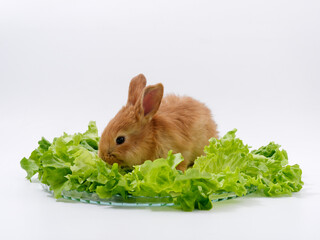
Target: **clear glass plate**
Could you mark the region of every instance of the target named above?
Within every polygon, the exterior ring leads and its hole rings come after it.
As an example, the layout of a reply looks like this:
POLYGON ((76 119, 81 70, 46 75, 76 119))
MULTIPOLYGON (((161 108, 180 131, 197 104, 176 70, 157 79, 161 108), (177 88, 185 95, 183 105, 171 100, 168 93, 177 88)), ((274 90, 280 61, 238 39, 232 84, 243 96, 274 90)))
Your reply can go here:
MULTIPOLYGON (((133 196, 128 196, 126 200, 120 195, 115 195, 110 198, 106 199, 102 199, 95 193, 84 192, 80 192, 75 190, 69 191, 62 191, 62 198, 75 201, 86 203, 111 206, 136 207, 153 207, 170 206, 174 206, 173 198, 169 196, 161 197, 155 197, 133 196)), ((239 197, 235 194, 226 192, 227 193, 215 194, 211 194, 210 198, 212 202, 215 202, 232 199, 239 197)), ((53 193, 48 185, 42 184, 43 189, 48 192, 53 193)), ((253 192, 257 189, 254 187, 249 189, 248 190, 248 194, 253 192)))

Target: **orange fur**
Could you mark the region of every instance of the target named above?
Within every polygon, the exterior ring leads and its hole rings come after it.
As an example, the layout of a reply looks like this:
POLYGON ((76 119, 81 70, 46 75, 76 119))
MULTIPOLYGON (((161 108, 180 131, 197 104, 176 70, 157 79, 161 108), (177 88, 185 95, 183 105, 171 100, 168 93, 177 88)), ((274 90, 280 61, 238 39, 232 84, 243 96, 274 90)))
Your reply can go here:
POLYGON ((110 164, 117 163, 121 166, 130 166, 141 164, 146 160, 153 160, 162 157, 166 157, 169 150, 173 150, 174 154, 179 152, 183 155, 184 160, 177 168, 184 171, 188 166, 192 165, 194 160, 203 153, 204 146, 208 144, 208 140, 212 137, 218 137, 217 126, 213 120, 209 109, 202 103, 190 97, 183 96, 169 95, 162 99, 163 93, 163 85, 159 84, 145 87, 146 81, 144 76, 141 74, 131 80, 128 97, 127 105, 123 107, 109 123, 103 132, 99 144, 99 157, 110 164), (125 142, 120 145, 115 144, 117 136, 125 136, 125 142))

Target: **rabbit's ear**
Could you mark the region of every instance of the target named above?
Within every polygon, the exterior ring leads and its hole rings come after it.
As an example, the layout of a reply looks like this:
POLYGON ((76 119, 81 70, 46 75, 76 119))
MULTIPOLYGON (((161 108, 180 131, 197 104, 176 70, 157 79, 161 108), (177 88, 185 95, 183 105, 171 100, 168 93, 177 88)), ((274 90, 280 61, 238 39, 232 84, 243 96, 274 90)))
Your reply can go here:
POLYGON ((129 86, 128 97, 127 105, 135 105, 137 101, 140 97, 144 88, 145 88, 146 84, 146 79, 144 75, 142 74, 140 74, 138 75, 132 79, 129 86))
POLYGON ((144 90, 141 97, 140 104, 141 113, 145 119, 150 120, 158 110, 163 96, 163 92, 164 90, 163 85, 160 83, 155 85, 147 86, 144 90))

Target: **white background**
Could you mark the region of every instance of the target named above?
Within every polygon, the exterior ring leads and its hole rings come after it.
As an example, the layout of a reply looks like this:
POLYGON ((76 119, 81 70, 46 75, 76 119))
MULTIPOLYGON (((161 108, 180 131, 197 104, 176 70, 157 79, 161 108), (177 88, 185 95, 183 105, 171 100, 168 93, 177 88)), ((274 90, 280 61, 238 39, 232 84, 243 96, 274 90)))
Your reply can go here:
POLYGON ((1 152, 0 167, 1 171, 0 190, 0 239, 162 239, 166 238, 183 239, 230 239, 234 238, 259 239, 320 239, 319 227, 320 219, 319 149, 320 117, 320 5, 319 1, 248 0, 242 1, 128 1, 70 1, 66 0, 44 1, 0 1, 0 140, 1 152), (20 167, 19 161, 37 147, 37 141, 43 136, 50 140, 64 133, 84 132, 90 120, 96 120, 100 132, 125 102, 130 79, 138 73, 144 73, 151 85, 162 81, 166 92, 192 96, 210 106, 221 135, 234 128, 238 128, 238 136, 255 148, 273 141, 279 143, 288 151, 290 164, 299 163, 303 171, 304 189, 291 197, 269 198, 251 196, 219 203, 210 211, 183 212, 171 209, 137 209, 108 207, 55 200, 36 183, 29 183, 25 178, 25 173, 20 167))

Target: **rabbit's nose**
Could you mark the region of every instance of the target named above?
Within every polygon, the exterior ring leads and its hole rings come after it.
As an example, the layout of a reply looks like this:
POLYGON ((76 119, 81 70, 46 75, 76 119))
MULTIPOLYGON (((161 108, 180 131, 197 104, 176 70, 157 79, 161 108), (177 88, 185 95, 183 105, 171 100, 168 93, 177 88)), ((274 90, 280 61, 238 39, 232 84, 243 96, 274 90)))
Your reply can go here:
POLYGON ((111 147, 107 149, 109 150, 107 151, 108 155, 112 155, 112 153, 114 149, 114 148, 111 147))
POLYGON ((111 155, 112 151, 109 149, 107 153, 109 154, 107 155, 111 155))

